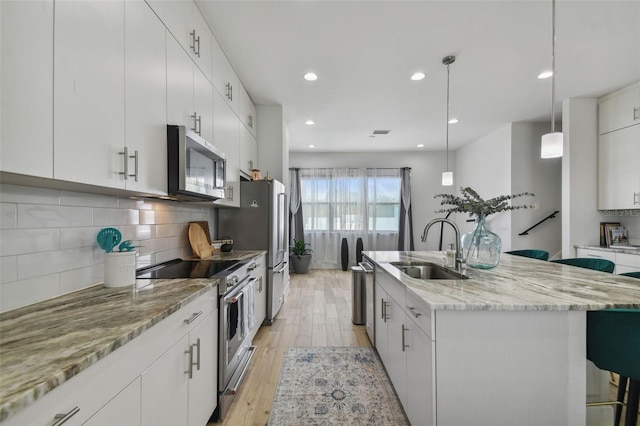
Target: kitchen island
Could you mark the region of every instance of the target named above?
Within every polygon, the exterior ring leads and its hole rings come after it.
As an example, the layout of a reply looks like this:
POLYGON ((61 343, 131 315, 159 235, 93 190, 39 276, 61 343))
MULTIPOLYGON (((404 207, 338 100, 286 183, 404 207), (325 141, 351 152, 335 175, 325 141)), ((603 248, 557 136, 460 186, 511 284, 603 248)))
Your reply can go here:
POLYGON ((636 279, 532 259, 504 254, 498 267, 489 270, 467 269, 469 279, 453 280, 446 279, 428 280, 409 277, 394 266, 392 262, 431 262, 440 265, 440 252, 362 252, 375 266, 375 344, 410 420, 415 425, 584 425, 586 421, 586 311, 610 308, 640 308, 640 286, 636 279))

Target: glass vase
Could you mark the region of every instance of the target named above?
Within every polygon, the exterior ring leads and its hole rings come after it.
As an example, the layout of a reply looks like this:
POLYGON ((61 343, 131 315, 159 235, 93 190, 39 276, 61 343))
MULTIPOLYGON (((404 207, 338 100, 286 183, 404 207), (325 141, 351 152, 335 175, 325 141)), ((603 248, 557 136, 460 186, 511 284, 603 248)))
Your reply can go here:
POLYGON ((488 230, 486 225, 485 216, 482 215, 477 217, 474 229, 469 232, 464 234, 461 239, 463 255, 466 259, 466 264, 471 267, 482 269, 490 269, 495 267, 499 264, 501 251, 501 240, 498 235, 488 230))

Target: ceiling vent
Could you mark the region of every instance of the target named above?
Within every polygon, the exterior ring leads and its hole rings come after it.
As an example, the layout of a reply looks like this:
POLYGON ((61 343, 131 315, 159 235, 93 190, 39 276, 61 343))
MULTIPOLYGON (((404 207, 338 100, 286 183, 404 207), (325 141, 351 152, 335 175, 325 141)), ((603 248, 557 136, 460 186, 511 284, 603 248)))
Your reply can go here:
POLYGON ((373 135, 385 135, 389 133, 391 131, 389 130, 374 130, 373 133, 373 135))

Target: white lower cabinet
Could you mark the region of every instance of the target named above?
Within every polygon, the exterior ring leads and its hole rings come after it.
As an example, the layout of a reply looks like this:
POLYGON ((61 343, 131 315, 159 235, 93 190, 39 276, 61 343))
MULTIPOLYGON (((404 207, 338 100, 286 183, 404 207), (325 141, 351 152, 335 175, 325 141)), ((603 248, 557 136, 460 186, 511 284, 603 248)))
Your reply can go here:
POLYGON ((142 384, 141 400, 142 404, 142 425, 167 426, 185 424, 188 414, 188 379, 186 375, 188 359, 186 350, 189 346, 189 336, 185 336, 173 346, 148 368, 141 376, 142 384))
POLYGON ((217 406, 218 325, 217 292, 214 288, 160 322, 44 396, 36 402, 3 422, 2 426, 47 425, 59 424, 72 425, 108 426, 121 425, 134 426, 141 425, 150 426, 171 425, 205 426, 217 406))
POLYGON ((410 317, 410 314, 406 314, 404 337, 405 341, 406 369, 406 397, 403 405, 408 418, 412 425, 430 426, 435 424, 435 379, 434 375, 435 359, 435 344, 416 324, 410 317))
POLYGON ((256 266, 251 272, 251 279, 254 280, 254 311, 255 323, 251 333, 253 337, 258 331, 266 317, 266 308, 267 304, 266 291, 266 284, 267 280, 266 273, 266 254, 255 257, 252 261, 256 266))
POLYGON ((140 396, 141 390, 141 380, 139 376, 130 384, 111 400, 86 422, 82 425, 87 426, 107 426, 120 425, 135 426, 141 424, 141 418, 140 414, 141 410, 140 396))
POLYGON ((622 253, 609 250, 602 250, 583 248, 577 248, 577 257, 593 258, 597 258, 609 260, 615 263, 615 268, 614 273, 617 274, 640 271, 640 253, 636 254, 622 253))
MULTIPOLYGON (((378 268, 376 272, 376 298, 381 314, 376 319, 376 347, 407 416, 412 425, 426 426, 435 424, 435 396, 434 358, 435 344, 419 326, 412 320, 411 316, 418 316, 429 315, 428 309, 412 306, 410 310, 400 306, 396 301, 385 289, 384 283, 394 286, 391 282, 392 278, 378 268)), ((393 291, 397 299, 399 295, 398 291, 393 291)))

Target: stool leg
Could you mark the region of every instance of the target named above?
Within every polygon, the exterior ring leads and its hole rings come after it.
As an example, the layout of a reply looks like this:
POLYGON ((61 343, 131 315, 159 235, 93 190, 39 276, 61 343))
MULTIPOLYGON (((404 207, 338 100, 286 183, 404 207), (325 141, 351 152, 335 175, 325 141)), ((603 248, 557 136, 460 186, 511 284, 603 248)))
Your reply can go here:
MULTIPOLYGON (((617 402, 624 403, 624 398, 626 391, 628 377, 620 375, 618 383, 617 402)), ((614 425, 619 426, 621 418, 622 411, 623 405, 616 405, 615 412, 615 416, 614 425)))
POLYGON ((625 426, 636 426, 637 421, 638 411, 640 396, 640 380, 630 379, 629 386, 629 392, 627 396, 627 407, 625 413, 625 426))

